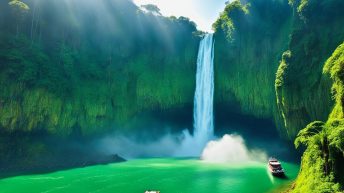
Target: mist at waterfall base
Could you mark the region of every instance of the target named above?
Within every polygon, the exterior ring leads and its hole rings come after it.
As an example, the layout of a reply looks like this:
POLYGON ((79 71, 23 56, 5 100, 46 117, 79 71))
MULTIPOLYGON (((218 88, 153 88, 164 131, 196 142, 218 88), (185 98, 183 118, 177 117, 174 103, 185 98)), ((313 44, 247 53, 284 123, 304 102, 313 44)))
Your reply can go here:
POLYGON ((195 138, 188 132, 175 134, 168 134, 154 140, 141 140, 133 136, 118 135, 108 136, 96 141, 97 149, 103 153, 108 154, 118 154, 126 159, 162 157, 194 157, 199 158, 207 162, 218 163, 239 163, 257 161, 264 161, 268 158, 264 150, 248 148, 244 140, 240 135, 232 134, 231 135, 227 134, 221 138, 213 137, 213 140, 205 142, 204 144, 200 144, 194 141, 195 138), (203 150, 203 146, 191 146, 196 144, 197 145, 205 145, 203 150), (187 150, 182 148, 189 148, 189 152, 187 150), (202 149, 198 148, 202 147, 202 149))
POLYGON ((219 163, 224 163, 231 162, 240 163, 250 161, 267 161, 267 156, 265 152, 257 149, 253 150, 249 150, 245 144, 244 140, 241 136, 237 135, 231 135, 225 134, 220 140, 210 141, 202 152, 201 159, 208 162, 219 163))

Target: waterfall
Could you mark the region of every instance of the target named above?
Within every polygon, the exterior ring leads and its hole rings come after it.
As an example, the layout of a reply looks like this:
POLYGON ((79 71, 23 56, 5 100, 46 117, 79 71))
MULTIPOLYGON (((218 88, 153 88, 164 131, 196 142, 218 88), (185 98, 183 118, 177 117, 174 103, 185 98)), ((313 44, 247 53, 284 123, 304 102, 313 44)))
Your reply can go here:
POLYGON ((214 45, 213 34, 206 34, 200 43, 197 62, 196 83, 196 87, 194 99, 194 132, 192 136, 186 129, 184 132, 184 139, 180 149, 177 153, 178 156, 199 156, 209 140, 213 139, 214 133, 214 122, 213 109, 214 87, 214 45))
POLYGON ((200 44, 197 63, 196 83, 196 87, 194 99, 194 137, 201 142, 205 143, 213 137, 214 128, 213 106, 214 84, 214 65, 213 67, 214 59, 214 47, 213 34, 207 34, 203 39, 200 44))

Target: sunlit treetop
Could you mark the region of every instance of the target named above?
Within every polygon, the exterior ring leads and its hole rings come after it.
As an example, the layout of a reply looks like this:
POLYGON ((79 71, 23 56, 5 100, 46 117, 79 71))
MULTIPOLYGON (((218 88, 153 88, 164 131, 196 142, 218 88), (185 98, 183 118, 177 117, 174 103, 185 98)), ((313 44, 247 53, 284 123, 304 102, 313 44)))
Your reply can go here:
POLYGON ((17 0, 12 0, 8 3, 11 7, 24 11, 28 11, 30 9, 28 5, 21 1, 17 0))
POLYGON ((234 23, 233 22, 231 18, 231 14, 236 11, 241 12, 244 14, 249 14, 249 9, 250 5, 249 3, 245 4, 243 4, 238 0, 236 0, 232 2, 226 2, 226 6, 224 10, 220 15, 220 16, 216 22, 212 26, 214 31, 223 30, 226 34, 226 38, 230 41, 232 41, 232 33, 235 29, 234 23))
POLYGON ((160 15, 158 16, 162 15, 160 12, 160 10, 156 5, 152 4, 145 4, 147 5, 142 5, 140 6, 142 11, 150 13, 154 15, 160 15))

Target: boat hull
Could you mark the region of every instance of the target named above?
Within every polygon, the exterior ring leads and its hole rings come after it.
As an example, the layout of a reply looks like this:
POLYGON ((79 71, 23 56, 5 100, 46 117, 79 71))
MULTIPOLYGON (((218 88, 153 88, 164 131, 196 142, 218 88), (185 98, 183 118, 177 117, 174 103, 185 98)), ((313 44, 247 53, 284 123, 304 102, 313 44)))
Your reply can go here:
POLYGON ((285 177, 285 173, 283 172, 271 172, 272 175, 278 177, 285 177))
POLYGON ((285 173, 283 169, 279 170, 277 170, 273 169, 270 165, 268 165, 268 169, 270 173, 274 176, 279 177, 284 177, 285 175, 285 173))

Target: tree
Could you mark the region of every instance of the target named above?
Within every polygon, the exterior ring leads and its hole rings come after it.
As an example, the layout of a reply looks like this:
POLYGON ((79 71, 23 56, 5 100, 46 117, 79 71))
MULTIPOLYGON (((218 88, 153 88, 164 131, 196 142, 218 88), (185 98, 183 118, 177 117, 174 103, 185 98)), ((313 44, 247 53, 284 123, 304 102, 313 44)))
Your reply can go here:
POLYGON ((306 126, 306 128, 302 129, 297 136, 295 140, 295 145, 297 149, 301 144, 307 146, 309 145, 309 141, 313 138, 323 132, 324 132, 324 125, 326 124, 320 121, 315 121, 306 126))
POLYGON ((151 14, 161 16, 162 14, 160 13, 160 9, 158 8, 159 7, 153 4, 147 4, 145 5, 141 5, 141 9, 146 12, 151 13, 151 14))
POLYGON ((28 11, 30 9, 29 6, 21 1, 17 0, 12 0, 8 3, 11 7, 15 7, 14 8, 19 10, 20 11, 28 11))
POLYGON ((240 14, 242 13, 246 15, 247 14, 249 14, 249 11, 250 3, 242 4, 240 0, 237 0, 233 1, 227 1, 226 4, 225 10, 221 13, 219 19, 214 23, 212 27, 213 27, 214 31, 222 30, 225 33, 227 40, 232 41, 233 39, 232 34, 233 36, 233 32, 235 29, 234 22, 233 24, 232 18, 233 14, 240 14))
POLYGON ((30 9, 29 6, 21 1, 17 0, 12 0, 8 3, 10 7, 11 6, 14 11, 15 16, 17 20, 16 29, 16 36, 20 35, 19 34, 19 25, 22 21, 24 16, 29 10, 30 9))

